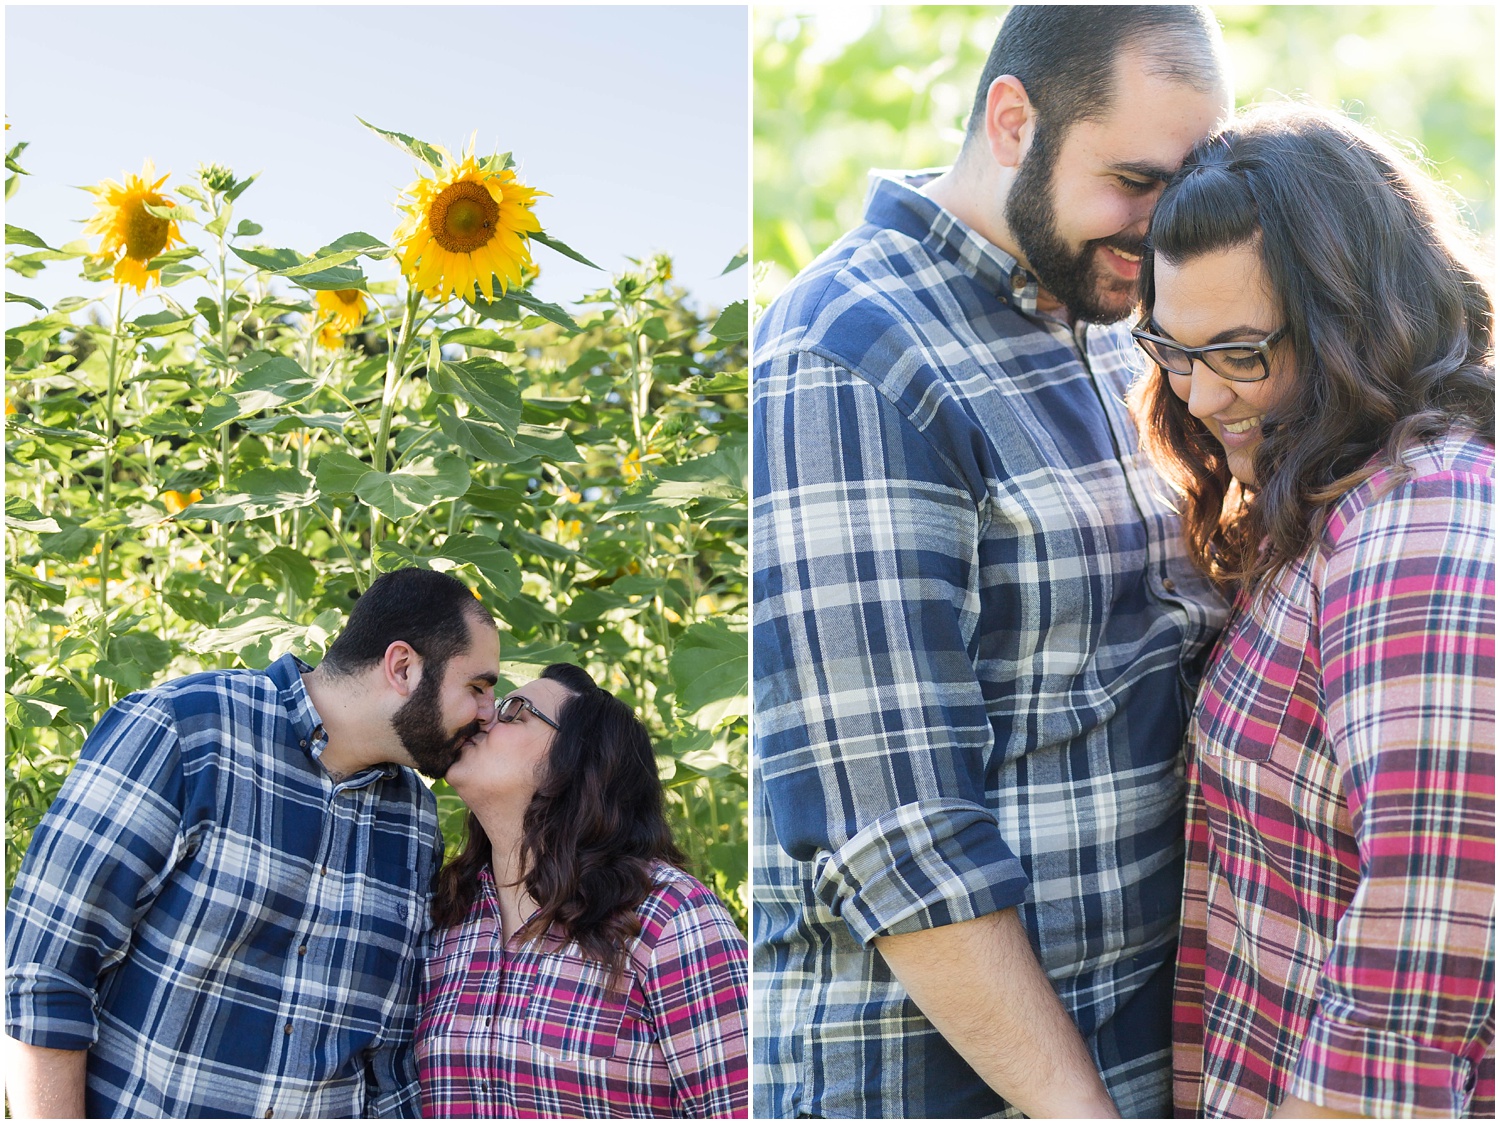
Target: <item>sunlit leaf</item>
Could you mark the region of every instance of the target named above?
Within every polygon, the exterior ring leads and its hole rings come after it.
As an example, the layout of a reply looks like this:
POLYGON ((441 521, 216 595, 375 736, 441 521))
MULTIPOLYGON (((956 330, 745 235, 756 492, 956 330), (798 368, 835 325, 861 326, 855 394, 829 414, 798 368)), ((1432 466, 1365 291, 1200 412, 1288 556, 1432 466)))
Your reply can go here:
POLYGON ((443 166, 442 154, 433 146, 403 133, 385 130, 369 123, 362 118, 355 117, 362 125, 384 138, 397 147, 425 163, 435 171, 441 171, 443 166))

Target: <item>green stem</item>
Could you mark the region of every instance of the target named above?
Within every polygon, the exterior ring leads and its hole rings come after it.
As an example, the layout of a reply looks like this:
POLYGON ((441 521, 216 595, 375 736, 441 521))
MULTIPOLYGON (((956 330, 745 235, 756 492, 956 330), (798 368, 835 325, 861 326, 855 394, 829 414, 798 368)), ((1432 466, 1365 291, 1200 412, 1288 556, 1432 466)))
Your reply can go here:
MULTIPOLYGON (((123 283, 117 287, 114 319, 112 328, 103 423, 103 456, 100 501, 101 514, 109 514, 112 504, 112 478, 114 470, 115 402, 118 386, 120 345, 122 332, 124 287, 123 283)), ((105 658, 109 636, 108 615, 108 579, 112 549, 112 532, 105 528, 100 540, 98 646, 100 660, 105 658)), ((102 706, 108 702, 108 684, 101 675, 96 683, 96 701, 102 706)))
MULTIPOLYGON (((397 345, 389 355, 382 397, 382 406, 373 462, 376 471, 383 473, 389 471, 388 462, 391 425, 406 358, 411 341, 421 294, 412 287, 408 292, 397 345)), ((379 539, 381 519, 380 513, 372 509, 371 516, 370 567, 372 578, 375 573, 375 547, 379 539)))
MULTIPOLYGON (((345 537, 330 515, 315 505, 315 509, 323 519, 336 543, 340 546, 351 565, 351 569, 357 583, 360 582, 361 569, 345 537)), ((365 586, 361 585, 361 593, 365 586)))
MULTIPOLYGON (((227 390, 232 383, 233 368, 230 362, 229 293, 227 270, 227 246, 222 232, 216 236, 220 287, 219 323, 220 349, 225 365, 221 375, 222 387, 227 390)), ((220 428, 220 492, 227 491, 231 451, 229 425, 220 428)), ((220 527, 219 559, 221 580, 227 590, 230 560, 229 543, 229 522, 221 522, 220 527)), ((220 195, 216 192, 212 194, 214 217, 218 219, 221 209, 220 195)))

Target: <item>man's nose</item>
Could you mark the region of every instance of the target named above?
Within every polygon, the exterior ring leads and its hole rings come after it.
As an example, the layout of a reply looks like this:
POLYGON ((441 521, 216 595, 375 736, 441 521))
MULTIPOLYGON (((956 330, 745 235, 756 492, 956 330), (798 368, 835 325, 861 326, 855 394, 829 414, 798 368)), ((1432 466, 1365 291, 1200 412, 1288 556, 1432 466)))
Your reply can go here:
POLYGON ((489 692, 480 699, 477 708, 477 718, 482 724, 486 731, 494 724, 497 708, 497 701, 493 692, 489 692))

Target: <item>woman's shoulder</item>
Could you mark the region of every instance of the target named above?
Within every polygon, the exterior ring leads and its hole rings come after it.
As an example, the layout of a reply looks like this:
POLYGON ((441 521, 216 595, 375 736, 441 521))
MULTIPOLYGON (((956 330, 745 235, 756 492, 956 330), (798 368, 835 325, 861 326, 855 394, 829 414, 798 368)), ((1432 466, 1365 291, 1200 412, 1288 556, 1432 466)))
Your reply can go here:
POLYGON ((1373 474, 1338 500, 1328 516, 1325 544, 1335 548, 1357 528, 1373 523, 1452 518, 1465 522, 1470 518, 1486 523, 1493 498, 1495 449, 1493 443, 1469 429, 1455 429, 1403 451, 1399 463, 1391 463, 1382 455, 1371 462, 1373 474))
POLYGON ((658 862, 652 870, 653 887, 636 911, 642 923, 641 939, 652 944, 669 927, 689 921, 695 925, 735 928, 730 912, 710 888, 688 873, 667 863, 658 862))

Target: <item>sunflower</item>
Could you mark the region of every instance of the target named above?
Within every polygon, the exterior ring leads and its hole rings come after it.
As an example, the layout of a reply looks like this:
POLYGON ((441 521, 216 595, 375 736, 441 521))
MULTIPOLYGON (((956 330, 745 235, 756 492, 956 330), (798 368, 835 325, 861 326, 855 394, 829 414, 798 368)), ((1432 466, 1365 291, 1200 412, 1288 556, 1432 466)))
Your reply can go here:
POLYGON ((341 346, 343 334, 358 330, 363 322, 368 306, 363 292, 356 289, 322 290, 316 292, 315 301, 319 321, 328 320, 319 333, 319 343, 326 348, 332 349, 341 346))
POLYGON ((463 297, 473 294, 476 284, 487 299, 493 299, 492 277, 499 279, 501 293, 523 285, 527 268, 532 266, 528 234, 542 230, 530 208, 541 191, 522 185, 510 169, 486 171, 469 151, 457 163, 443 151, 444 166, 435 178, 420 178, 408 187, 398 208, 405 216, 394 236, 403 273, 428 296, 440 299, 451 293, 463 297))
POLYGON ((195 488, 188 492, 168 490, 161 493, 161 498, 165 507, 170 514, 178 514, 194 503, 199 501, 203 498, 201 490, 195 488))
POLYGON ((96 259, 106 261, 120 253, 113 270, 114 280, 142 291, 151 283, 159 280, 159 271, 148 271, 146 265, 155 257, 183 241, 175 221, 149 214, 145 206, 172 207, 176 201, 157 192, 168 176, 156 179, 152 160, 146 159, 141 177, 126 174, 124 186, 109 179, 88 190, 96 194, 98 211, 84 226, 85 233, 103 235, 96 259))

